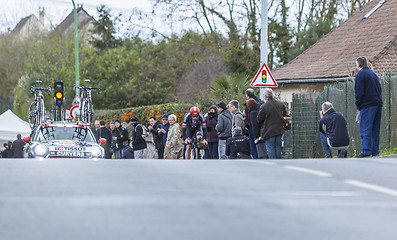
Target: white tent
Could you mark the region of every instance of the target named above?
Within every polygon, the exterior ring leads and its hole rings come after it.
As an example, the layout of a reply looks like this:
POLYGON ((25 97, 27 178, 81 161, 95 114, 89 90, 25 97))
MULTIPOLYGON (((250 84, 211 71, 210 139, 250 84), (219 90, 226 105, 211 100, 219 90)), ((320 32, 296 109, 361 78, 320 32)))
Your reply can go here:
POLYGON ((29 127, 29 123, 24 121, 14 114, 11 110, 8 110, 1 115, 0 116, 0 139, 3 140, 11 141, 16 140, 17 133, 21 134, 22 138, 28 136, 31 132, 31 128, 29 127))

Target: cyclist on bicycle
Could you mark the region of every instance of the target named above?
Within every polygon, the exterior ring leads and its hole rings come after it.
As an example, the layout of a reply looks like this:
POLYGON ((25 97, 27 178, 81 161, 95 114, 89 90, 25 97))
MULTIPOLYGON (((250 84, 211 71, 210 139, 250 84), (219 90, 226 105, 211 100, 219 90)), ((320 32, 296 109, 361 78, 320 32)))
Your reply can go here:
POLYGON ((190 159, 191 143, 191 142, 193 138, 196 134, 198 132, 202 132, 203 134, 203 144, 207 145, 206 136, 207 138, 207 133, 206 124, 205 120, 198 107, 191 107, 189 113, 186 114, 184 118, 182 128, 183 126, 182 135, 183 139, 186 145, 185 158, 186 159, 190 159))

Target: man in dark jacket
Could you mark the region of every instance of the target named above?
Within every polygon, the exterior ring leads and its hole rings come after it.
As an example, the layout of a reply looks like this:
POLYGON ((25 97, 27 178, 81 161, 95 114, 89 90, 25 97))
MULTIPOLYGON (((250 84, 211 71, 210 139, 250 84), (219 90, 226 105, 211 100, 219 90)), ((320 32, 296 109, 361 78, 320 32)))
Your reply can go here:
POLYGON ((117 138, 116 140, 112 139, 116 136, 115 133, 115 124, 114 122, 110 122, 109 126, 112 138, 111 143, 111 148, 112 158, 117 159, 118 159, 118 155, 117 146, 116 147, 117 143, 117 138))
POLYGON ((381 121, 381 115, 383 102, 382 97, 382 90, 378 75, 368 67, 367 59, 364 57, 359 57, 356 61, 356 65, 359 72, 358 73, 355 78, 355 84, 354 88, 356 109, 360 111, 360 134, 362 141, 362 152, 356 157, 366 157, 379 155, 379 144, 381 121))
POLYGON ((149 124, 148 129, 152 134, 153 140, 157 154, 157 158, 159 159, 163 159, 164 157, 164 151, 163 140, 159 133, 159 131, 161 128, 161 123, 160 121, 156 119, 157 118, 153 116, 149 118, 149 124))
POLYGON ((103 149, 104 147, 105 155, 105 159, 109 159, 111 158, 111 154, 110 150, 112 138, 112 134, 109 129, 106 128, 106 122, 103 120, 101 120, 99 124, 100 124, 100 128, 97 131, 98 137, 97 142, 100 138, 104 138, 106 140, 106 144, 102 145, 103 149))
POLYGON ((127 130, 121 125, 121 121, 118 119, 116 119, 115 122, 115 129, 112 136, 113 136, 113 140, 117 141, 116 142, 116 145, 119 157, 119 159, 121 159, 125 158, 124 155, 124 151, 127 150, 129 143, 129 134, 127 130))
POLYGON ((234 130, 235 132, 234 136, 227 139, 226 144, 226 155, 231 159, 250 159, 251 157, 251 153, 250 149, 249 138, 243 135, 242 136, 242 131, 241 127, 237 126, 234 130))
POLYGON ((219 140, 218 147, 218 151, 219 159, 226 159, 225 150, 226 152, 226 140, 230 137, 232 136, 232 122, 233 116, 231 112, 227 109, 226 104, 226 103, 222 101, 217 104, 218 114, 219 112, 217 124, 215 128, 218 133, 219 140))
MULTIPOLYGON (((244 113, 246 116, 246 117, 245 121, 248 132, 248 134, 250 141, 251 151, 253 158, 258 158, 257 147, 256 149, 255 139, 252 130, 250 120, 250 111, 246 104, 245 105, 245 109, 244 113)), ((260 105, 264 103, 263 100, 262 100, 256 96, 254 90, 250 88, 246 90, 245 95, 245 96, 247 100, 252 99, 259 105, 258 107, 260 107, 260 105)))
POLYGON ((21 138, 21 134, 17 134, 17 140, 14 141, 12 145, 13 146, 12 150, 13 154, 13 158, 23 158, 24 156, 23 152, 25 143, 23 141, 21 138))
POLYGON ((257 120, 261 127, 261 137, 265 142, 269 159, 281 159, 281 149, 282 143, 281 138, 284 133, 282 116, 286 116, 286 110, 284 104, 280 101, 273 98, 273 90, 267 87, 264 91, 264 95, 266 102, 261 105, 258 115, 257 120))
POLYGON ((253 98, 251 98, 246 101, 246 105, 248 109, 247 119, 249 122, 249 126, 254 142, 253 141, 254 146, 251 146, 251 142, 250 140, 251 152, 252 155, 255 159, 252 149, 255 148, 255 152, 257 153, 257 158, 261 159, 268 158, 267 153, 265 141, 261 140, 260 135, 260 125, 257 120, 257 118, 259 111, 261 105, 256 102, 253 98))
POLYGON ((341 113, 334 110, 333 105, 329 102, 324 102, 322 105, 322 109, 320 112, 320 118, 319 125, 321 141, 323 148, 327 158, 332 158, 331 148, 332 149, 338 150, 338 157, 343 158, 347 157, 347 150, 349 146, 349 137, 347 128, 346 121, 341 113))
POLYGON ((140 124, 137 117, 135 116, 133 116, 130 120, 134 128, 133 136, 133 140, 132 144, 134 152, 134 159, 143 159, 144 155, 144 151, 147 147, 146 141, 143 137, 143 128, 142 124, 140 124))
POLYGON ((168 121, 168 114, 164 114, 161 119, 162 122, 160 130, 158 132, 159 136, 162 138, 163 142, 163 147, 162 151, 164 154, 164 150, 166 143, 167 138, 170 125, 168 121))

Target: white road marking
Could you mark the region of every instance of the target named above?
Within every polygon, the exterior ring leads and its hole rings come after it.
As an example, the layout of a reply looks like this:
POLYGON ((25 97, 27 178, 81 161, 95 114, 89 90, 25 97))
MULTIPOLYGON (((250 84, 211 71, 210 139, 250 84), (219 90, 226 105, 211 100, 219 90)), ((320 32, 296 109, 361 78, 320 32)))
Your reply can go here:
POLYGON ((351 180, 349 179, 344 181, 345 183, 359 187, 375 191, 383 193, 388 195, 397 196, 397 190, 380 186, 367 183, 355 180, 351 180))
POLYGON ((240 161, 249 162, 261 164, 268 165, 275 165, 275 164, 274 162, 270 162, 265 160, 242 160, 240 161))
POLYGON ((288 165, 283 167, 285 167, 285 168, 298 171, 307 173, 319 176, 326 177, 331 177, 332 175, 332 174, 320 171, 304 168, 293 166, 288 165))
POLYGON ((352 191, 347 192, 349 191, 298 191, 296 192, 275 192, 271 194, 274 195, 278 195, 282 196, 286 195, 293 196, 306 196, 325 197, 352 197, 364 195, 358 191, 350 192, 352 191))

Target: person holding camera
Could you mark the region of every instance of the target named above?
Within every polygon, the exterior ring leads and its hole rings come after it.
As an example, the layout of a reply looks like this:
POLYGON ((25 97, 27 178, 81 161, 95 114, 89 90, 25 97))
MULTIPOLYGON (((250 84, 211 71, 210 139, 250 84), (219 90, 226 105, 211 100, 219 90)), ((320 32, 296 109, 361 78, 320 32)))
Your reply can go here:
POLYGON ((156 158, 159 159, 163 159, 164 151, 164 146, 162 137, 159 133, 159 132, 161 128, 161 122, 158 120, 157 120, 155 116, 151 116, 149 119, 149 124, 147 128, 152 133, 153 141, 156 151, 156 158))
POLYGON ((349 145, 349 136, 347 128, 346 120, 340 112, 336 112, 333 107, 332 103, 328 102, 324 102, 322 105, 322 109, 320 112, 320 118, 319 125, 321 141, 326 158, 332 158, 332 149, 338 150, 338 158, 346 158, 349 145))

